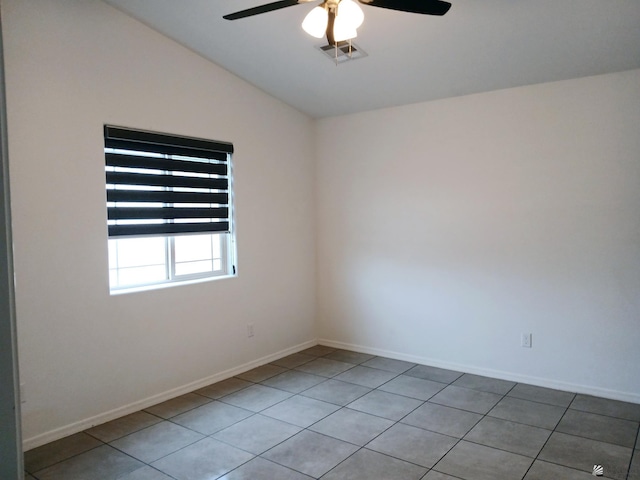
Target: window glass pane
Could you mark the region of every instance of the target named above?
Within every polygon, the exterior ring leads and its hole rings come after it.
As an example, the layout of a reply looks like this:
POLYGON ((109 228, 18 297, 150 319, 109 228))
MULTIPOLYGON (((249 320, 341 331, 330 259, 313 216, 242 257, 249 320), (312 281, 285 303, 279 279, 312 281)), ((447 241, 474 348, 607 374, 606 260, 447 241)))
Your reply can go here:
POLYGON ((200 261, 181 263, 176 263, 175 270, 176 276, 195 274, 208 272, 212 271, 212 260, 203 260, 205 261, 200 261))
POLYGON ((118 286, 118 271, 115 269, 110 269, 109 272, 109 277, 110 287, 113 288, 118 286))
POLYGON ((156 283, 167 279, 166 270, 165 265, 157 265, 155 266, 151 266, 127 268, 123 268, 119 269, 119 286, 121 287, 156 283))
POLYGON ((116 240, 109 240, 108 243, 108 247, 109 269, 113 269, 117 268, 117 247, 116 240))
POLYGON ((221 258, 222 254, 222 250, 221 243, 224 239, 225 242, 228 238, 228 234, 220 234, 216 235, 212 235, 212 258, 221 258))
POLYGON ((226 268, 226 262, 223 256, 229 238, 228 234, 202 234, 198 235, 171 237, 157 237, 112 239, 108 241, 109 255, 109 274, 110 288, 115 289, 162 283, 179 280, 194 275, 206 276, 207 275, 216 276, 227 273, 226 268), (169 275, 166 260, 173 262, 173 276, 169 275), (173 241, 173 253, 175 258, 171 261, 169 247, 173 241))
MULTIPOLYGON (((207 235, 198 235, 178 236, 174 238, 175 257, 176 263, 200 260, 207 260, 212 258, 212 238, 218 236, 216 235, 205 234, 207 235)), ((219 241, 217 247, 219 251, 219 241)))
POLYGON ((166 241, 164 237, 153 237, 149 238, 142 238, 120 239, 110 241, 117 242, 117 257, 118 267, 122 268, 131 267, 158 265, 165 269, 166 255, 166 241))

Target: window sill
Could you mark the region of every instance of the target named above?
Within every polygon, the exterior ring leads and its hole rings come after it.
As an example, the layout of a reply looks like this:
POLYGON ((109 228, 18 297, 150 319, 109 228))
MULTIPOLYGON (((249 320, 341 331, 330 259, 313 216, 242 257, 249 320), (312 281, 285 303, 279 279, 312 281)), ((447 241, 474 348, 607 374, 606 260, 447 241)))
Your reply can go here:
POLYGON ((208 282, 234 278, 238 276, 237 274, 231 274, 200 278, 185 280, 161 283, 149 285, 121 288, 113 290, 110 290, 110 295, 113 296, 141 292, 156 290, 175 287, 196 284, 208 282))

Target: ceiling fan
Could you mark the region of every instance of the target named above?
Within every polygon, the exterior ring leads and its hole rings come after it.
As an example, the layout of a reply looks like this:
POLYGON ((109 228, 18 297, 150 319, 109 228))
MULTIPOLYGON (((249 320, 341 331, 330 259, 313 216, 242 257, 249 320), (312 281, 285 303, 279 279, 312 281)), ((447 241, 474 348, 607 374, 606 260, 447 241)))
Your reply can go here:
MULTIPOLYGON (((355 38, 357 34, 356 30, 362 23, 365 16, 355 0, 323 0, 321 4, 312 9, 304 20, 302 26, 305 31, 316 38, 321 38, 325 35, 330 45, 336 45, 341 42, 355 38)), ((406 12, 441 16, 447 13, 452 4, 441 0, 357 0, 360 4, 406 12)), ((223 16, 226 20, 236 20, 304 3, 308 3, 315 0, 280 0, 223 16)))

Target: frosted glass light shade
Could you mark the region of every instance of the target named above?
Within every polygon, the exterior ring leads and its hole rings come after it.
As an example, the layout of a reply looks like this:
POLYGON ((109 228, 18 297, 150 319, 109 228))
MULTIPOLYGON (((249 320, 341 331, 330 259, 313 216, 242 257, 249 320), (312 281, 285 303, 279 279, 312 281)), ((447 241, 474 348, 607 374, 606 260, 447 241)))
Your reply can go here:
POLYGON ((357 3, 352 0, 341 0, 338 6, 338 18, 341 18, 346 21, 350 28, 356 29, 362 25, 364 18, 364 14, 362 10, 357 3))
POLYGON ((326 32, 328 21, 328 12, 324 8, 317 6, 308 13, 302 23, 303 30, 310 35, 316 38, 322 38, 326 32))
POLYGON ((339 15, 335 20, 333 33, 334 35, 334 41, 339 42, 349 40, 357 37, 357 32, 355 28, 354 28, 345 21, 340 21, 339 15))

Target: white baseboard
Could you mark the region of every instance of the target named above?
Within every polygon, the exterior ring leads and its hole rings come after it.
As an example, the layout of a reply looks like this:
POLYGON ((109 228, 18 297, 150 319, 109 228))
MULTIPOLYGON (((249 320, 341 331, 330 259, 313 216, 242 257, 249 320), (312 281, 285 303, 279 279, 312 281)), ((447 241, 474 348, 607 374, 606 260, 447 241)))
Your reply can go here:
POLYGON ((396 359, 414 363, 512 381, 565 391, 585 394, 640 404, 640 395, 634 393, 624 392, 530 376, 499 370, 481 368, 474 366, 440 361, 435 359, 326 339, 320 339, 306 342, 260 358, 236 367, 123 406, 23 440, 23 449, 26 451, 132 413, 223 380, 318 344, 348 350, 396 359))
POLYGON ((32 437, 23 440, 23 450, 26 451, 65 437, 149 407, 162 402, 226 379, 286 356, 319 344, 317 340, 312 340, 260 358, 231 369, 226 370, 190 383, 117 408, 32 437))
POLYGON ((374 348, 326 339, 319 339, 318 344, 326 346, 395 359, 425 365, 495 378, 565 391, 590 395, 611 399, 640 404, 640 395, 636 393, 625 392, 584 385, 558 381, 544 378, 518 374, 513 372, 483 368, 474 366, 441 361, 426 357, 405 354, 398 352, 374 348))

